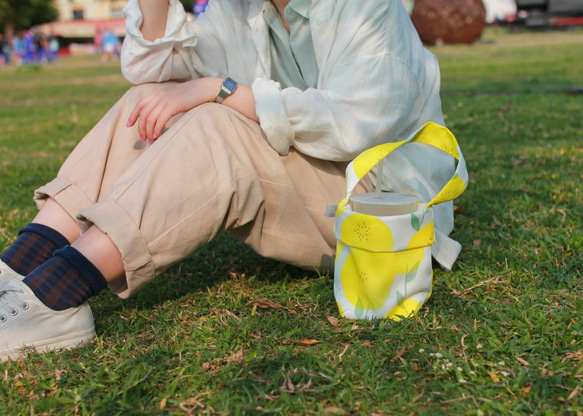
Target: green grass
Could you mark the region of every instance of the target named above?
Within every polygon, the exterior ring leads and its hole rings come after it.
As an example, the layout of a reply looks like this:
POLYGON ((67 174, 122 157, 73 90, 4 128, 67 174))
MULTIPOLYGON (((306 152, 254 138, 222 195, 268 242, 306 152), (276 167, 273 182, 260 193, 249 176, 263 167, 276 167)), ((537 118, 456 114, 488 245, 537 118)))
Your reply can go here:
MULTIPOLYGON (((567 92, 583 86, 583 31, 508 34, 500 30, 487 30, 482 42, 470 46, 452 45, 432 49, 441 62, 444 113, 465 154, 470 174, 470 188, 456 202, 457 217, 454 235, 465 247, 452 273, 436 269, 434 294, 416 318, 400 322, 339 320, 332 290, 332 277, 303 271, 261 258, 228 236, 223 236, 172 269, 133 298, 123 301, 108 292, 91 301, 99 339, 73 351, 31 354, 24 360, 0 363, 0 414, 97 415, 191 414, 454 415, 583 415, 583 301, 582 268, 583 95, 567 92)), ((31 191, 54 176, 62 159, 128 87, 115 64, 102 65, 97 57, 76 57, 33 71, 0 68, 0 249, 6 246, 35 213, 31 191)))

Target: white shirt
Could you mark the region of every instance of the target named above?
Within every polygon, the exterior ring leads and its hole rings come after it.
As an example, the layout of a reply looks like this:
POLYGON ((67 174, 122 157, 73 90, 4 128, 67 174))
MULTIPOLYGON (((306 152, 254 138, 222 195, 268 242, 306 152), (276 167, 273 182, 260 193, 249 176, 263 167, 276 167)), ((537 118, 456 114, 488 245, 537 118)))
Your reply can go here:
MULTIPOLYGON (((165 36, 152 42, 145 40, 139 29, 143 20, 138 0, 129 0, 124 10, 127 31, 122 51, 122 72, 129 81, 135 84, 173 80, 185 80, 206 76, 230 77, 243 84, 252 86, 260 124, 271 146, 284 156, 292 146, 308 156, 335 161, 349 161, 363 151, 378 144, 406 139, 428 121, 444 124, 439 93, 440 77, 437 59, 424 48, 400 0, 295 0, 286 7, 285 16, 293 23, 298 14, 302 15, 302 30, 310 29, 317 65, 306 65, 304 79, 316 81, 316 85, 283 86, 272 79, 272 48, 268 22, 264 16, 265 0, 211 0, 204 13, 193 21, 188 21, 180 0, 170 0, 165 36)), ((410 144, 395 151, 385 164, 383 186, 387 190, 416 194, 428 202, 454 174, 454 160, 440 151, 421 144, 410 144)), ((452 202, 435 206, 438 248, 454 242, 446 237, 446 244, 439 243, 453 228, 452 202)), ((439 261, 449 268, 458 255, 454 253, 439 261)))

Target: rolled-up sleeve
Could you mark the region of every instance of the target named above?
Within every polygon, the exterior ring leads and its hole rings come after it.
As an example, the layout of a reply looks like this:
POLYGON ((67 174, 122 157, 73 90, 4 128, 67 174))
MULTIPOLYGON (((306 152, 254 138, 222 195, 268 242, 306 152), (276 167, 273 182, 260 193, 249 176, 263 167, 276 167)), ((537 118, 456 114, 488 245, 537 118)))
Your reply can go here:
POLYGON ((262 78, 257 78, 252 85, 252 89, 256 104, 256 112, 260 121, 260 124, 271 146, 280 154, 285 155, 289 152, 289 148, 293 145, 294 141, 295 133, 285 108, 282 96, 280 83, 262 78))
POLYGON ((437 92, 430 94, 423 90, 423 85, 407 65, 386 55, 368 59, 335 69, 336 74, 329 77, 321 89, 310 88, 304 91, 297 88, 281 89, 278 83, 259 78, 252 84, 258 118, 268 140, 273 148, 283 155, 287 154, 291 146, 303 153, 314 157, 339 161, 350 160, 369 147, 391 140, 399 140, 405 138, 425 120, 442 122, 441 105, 437 92))
POLYGON ((425 98, 420 90, 419 82, 409 68, 401 62, 387 56, 379 56, 337 67, 320 90, 310 89, 303 92, 293 89, 285 90, 282 96, 289 121, 296 132, 294 147, 300 151, 315 157, 325 157, 331 160, 341 161, 350 160, 369 147, 391 140, 403 139, 419 121, 419 111, 425 98))
POLYGON ((183 80, 196 77, 196 72, 191 63, 193 49, 197 42, 197 37, 194 32, 192 26, 187 24, 187 17, 183 7, 179 0, 170 0, 169 5, 167 22, 164 36, 153 41, 149 41, 144 38, 140 30, 143 21, 143 17, 137 0, 129 0, 124 9, 124 14, 126 22, 126 36, 123 44, 121 57, 122 61, 122 72, 126 79, 135 84, 150 82, 159 82, 171 80, 183 80))

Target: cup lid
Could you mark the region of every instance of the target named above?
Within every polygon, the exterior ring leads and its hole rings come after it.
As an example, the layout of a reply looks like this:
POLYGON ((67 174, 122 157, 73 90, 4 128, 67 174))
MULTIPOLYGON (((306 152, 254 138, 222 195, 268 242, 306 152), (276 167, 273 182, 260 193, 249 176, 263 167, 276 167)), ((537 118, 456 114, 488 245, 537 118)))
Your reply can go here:
POLYGON ((363 193, 351 195, 350 200, 355 203, 374 205, 389 205, 393 206, 413 204, 420 202, 418 197, 413 195, 393 192, 383 192, 379 193, 373 192, 363 193))

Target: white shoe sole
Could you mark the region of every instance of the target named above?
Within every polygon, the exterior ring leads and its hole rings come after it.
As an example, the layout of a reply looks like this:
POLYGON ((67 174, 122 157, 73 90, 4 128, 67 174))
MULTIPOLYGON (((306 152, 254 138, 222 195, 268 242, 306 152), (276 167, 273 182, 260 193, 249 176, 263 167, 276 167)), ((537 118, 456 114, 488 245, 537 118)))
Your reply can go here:
POLYGON ((73 334, 68 334, 65 336, 58 337, 42 342, 43 343, 36 342, 34 346, 27 346, 19 348, 14 348, 0 353, 0 361, 16 360, 26 355, 26 353, 31 352, 42 353, 50 351, 69 350, 92 341, 95 337, 95 333, 93 329, 89 329, 73 334))

